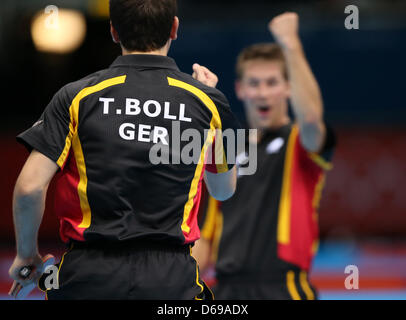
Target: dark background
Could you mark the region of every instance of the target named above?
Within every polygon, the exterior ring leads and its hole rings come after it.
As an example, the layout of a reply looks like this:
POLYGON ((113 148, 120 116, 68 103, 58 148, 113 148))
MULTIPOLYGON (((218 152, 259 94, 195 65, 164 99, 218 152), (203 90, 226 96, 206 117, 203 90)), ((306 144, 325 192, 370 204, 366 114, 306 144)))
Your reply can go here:
MULTIPOLYGON (((226 94, 234 111, 243 122, 244 116, 242 105, 234 95, 234 68, 236 56, 244 46, 257 42, 274 41, 267 29, 268 20, 285 11, 296 11, 300 17, 300 34, 307 56, 320 85, 324 99, 326 120, 336 131, 339 143, 335 154, 333 171, 328 174, 320 210, 321 239, 354 239, 371 238, 392 241, 402 239, 406 233, 406 114, 403 96, 405 91, 406 1, 347 1, 337 0, 315 1, 215 1, 179 0, 180 31, 178 40, 174 42, 169 55, 175 59, 182 71, 192 73, 192 63, 197 62, 210 68, 220 77, 218 88, 226 94), (345 7, 350 4, 357 5, 360 13, 360 30, 348 30, 344 27, 345 7)), ((92 72, 108 67, 120 52, 120 48, 111 41, 105 1, 54 1, 28 0, 24 1, 2 0, 0 4, 0 73, 3 78, 0 97, 2 114, 0 130, 1 156, 1 204, 0 240, 5 243, 14 241, 12 222, 12 189, 27 155, 26 151, 15 142, 15 135, 29 127, 36 121, 55 92, 65 84, 83 77, 92 72), (86 14, 87 36, 81 47, 71 54, 61 55, 37 52, 29 33, 32 16, 50 4, 63 8, 75 8, 86 14)), ((49 202, 40 235, 41 239, 58 241, 58 224, 52 213, 52 202, 49 202)))

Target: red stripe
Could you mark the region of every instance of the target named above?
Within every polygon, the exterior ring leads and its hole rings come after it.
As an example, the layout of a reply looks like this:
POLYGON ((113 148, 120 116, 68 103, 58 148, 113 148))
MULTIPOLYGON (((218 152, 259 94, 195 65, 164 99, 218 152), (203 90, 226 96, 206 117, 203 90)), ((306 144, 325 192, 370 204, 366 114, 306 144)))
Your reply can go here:
POLYGON ((204 164, 201 175, 199 179, 198 187, 197 192, 194 198, 193 199, 193 206, 190 212, 187 222, 187 224, 190 228, 189 234, 183 231, 183 232, 185 239, 185 244, 194 242, 200 238, 200 230, 198 224, 198 216, 202 193, 202 185, 205 169, 206 166, 204 164))
POLYGON ((323 171, 320 167, 313 162, 308 156, 307 151, 301 146, 299 136, 295 143, 292 166, 291 183, 290 241, 288 244, 278 244, 278 256, 282 259, 298 266, 305 270, 309 270, 310 265, 313 257, 313 244, 318 238, 318 223, 314 219, 314 214, 313 201, 315 192, 315 188, 323 171))
POLYGON ((69 155, 63 170, 58 176, 56 183, 54 209, 60 223, 60 236, 63 242, 67 242, 71 239, 80 241, 84 241, 84 237, 83 234, 85 229, 78 227, 82 221, 83 215, 80 205, 80 201, 77 189, 80 178, 79 174, 73 154, 71 151, 69 155))
POLYGON ((204 174, 204 170, 203 168, 202 173, 199 182, 197 192, 193 200, 193 206, 190 212, 190 214, 187 221, 187 224, 190 228, 189 234, 184 232, 183 233, 185 237, 185 244, 194 242, 200 238, 200 230, 198 226, 198 214, 201 200, 202 186, 202 182, 204 174))
POLYGON ((201 174, 199 179, 198 188, 195 196, 193 199, 193 206, 191 210, 186 224, 190 227, 190 231, 187 233, 183 231, 185 239, 185 244, 194 242, 200 238, 200 230, 198 224, 198 219, 199 209, 201 201, 202 189, 202 185, 205 169, 213 173, 217 173, 217 168, 215 162, 215 154, 214 150, 215 142, 215 136, 213 142, 211 146, 211 151, 206 152, 204 159, 204 163, 201 174), (210 155, 212 159, 211 164, 207 164, 207 160, 210 155))

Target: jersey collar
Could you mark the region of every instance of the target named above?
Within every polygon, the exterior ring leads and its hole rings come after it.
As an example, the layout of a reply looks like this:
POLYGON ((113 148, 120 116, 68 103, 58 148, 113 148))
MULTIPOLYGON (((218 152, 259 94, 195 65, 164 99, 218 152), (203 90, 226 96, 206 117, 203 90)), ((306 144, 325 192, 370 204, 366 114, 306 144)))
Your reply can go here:
POLYGON ((179 69, 173 59, 169 57, 165 56, 145 54, 132 54, 128 55, 122 55, 117 57, 110 67, 116 67, 129 66, 146 68, 159 68, 170 69, 174 70, 179 71, 179 69))
POLYGON ((265 129, 262 137, 259 143, 266 143, 278 136, 280 136, 282 135, 291 128, 293 124, 291 122, 277 129, 265 129))

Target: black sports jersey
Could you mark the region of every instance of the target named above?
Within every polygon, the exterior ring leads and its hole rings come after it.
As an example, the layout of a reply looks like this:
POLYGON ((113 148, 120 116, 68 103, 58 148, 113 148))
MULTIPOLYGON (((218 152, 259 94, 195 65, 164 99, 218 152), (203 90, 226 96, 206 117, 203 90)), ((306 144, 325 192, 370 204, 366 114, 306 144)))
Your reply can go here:
POLYGON ((238 282, 243 278, 277 280, 284 281, 285 275, 292 270, 309 270, 310 264, 317 247, 318 237, 317 211, 325 178, 325 171, 331 168, 330 160, 335 142, 333 132, 328 128, 325 146, 321 154, 307 152, 301 145, 298 126, 289 124, 275 131, 266 132, 258 145, 257 170, 254 175, 244 175, 239 177, 236 191, 233 197, 223 202, 219 202, 210 197, 205 216, 202 220, 202 237, 213 241, 216 273, 218 278, 234 277, 238 282))
POLYGON ((211 147, 224 145, 215 141, 214 130, 235 129, 239 126, 223 94, 216 89, 208 87, 193 79, 190 75, 180 72, 172 58, 155 55, 128 55, 118 57, 110 67, 65 86, 56 93, 39 120, 29 129, 17 137, 30 149, 35 149, 57 163, 60 169, 56 185, 55 210, 60 222, 60 234, 63 241, 122 240, 142 238, 179 243, 190 243, 199 238, 199 230, 196 219, 200 198, 202 178, 205 170, 213 172, 225 172, 234 165, 224 162, 206 164, 206 157, 211 147), (199 133, 197 161, 186 163, 180 159, 191 138, 181 136, 188 128, 199 133))

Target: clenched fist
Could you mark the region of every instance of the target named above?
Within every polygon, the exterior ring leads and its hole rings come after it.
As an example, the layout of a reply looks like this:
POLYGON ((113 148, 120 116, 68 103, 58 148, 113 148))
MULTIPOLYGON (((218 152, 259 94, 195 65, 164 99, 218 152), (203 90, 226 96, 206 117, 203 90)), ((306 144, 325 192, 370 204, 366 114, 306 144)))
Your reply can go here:
POLYGON ((287 48, 291 48, 295 46, 300 43, 298 32, 299 22, 299 18, 297 14, 293 12, 287 12, 282 14, 275 17, 270 21, 268 26, 270 31, 273 35, 275 39, 282 47, 287 48))
POLYGON ((194 79, 195 79, 210 87, 211 87, 215 88, 218 82, 218 77, 212 72, 207 68, 196 63, 193 66, 193 71, 194 71, 192 75, 194 79))

